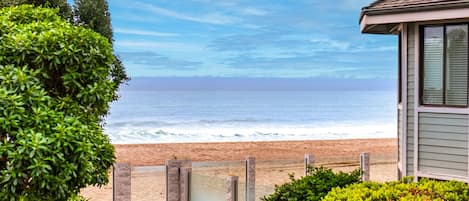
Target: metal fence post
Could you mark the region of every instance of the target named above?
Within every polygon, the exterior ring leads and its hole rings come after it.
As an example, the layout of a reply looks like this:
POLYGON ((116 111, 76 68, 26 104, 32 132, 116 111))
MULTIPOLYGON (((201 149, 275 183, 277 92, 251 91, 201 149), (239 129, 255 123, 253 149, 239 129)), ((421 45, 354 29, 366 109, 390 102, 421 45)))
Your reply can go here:
POLYGON ((130 163, 115 163, 113 167, 113 201, 131 201, 131 167, 130 163))
POLYGON ((308 174, 308 172, 309 168, 314 167, 315 159, 314 155, 310 154, 305 154, 304 159, 304 166, 305 176, 309 175, 308 174))
POLYGON ((180 200, 179 195, 179 173, 180 161, 176 160, 167 160, 166 163, 166 200, 169 201, 178 201, 180 200))
POLYGON ((238 176, 228 176, 226 180, 226 185, 227 201, 238 201, 238 176))
POLYGON ((181 175, 180 175, 181 201, 189 201, 190 199, 190 185, 191 181, 192 169, 191 167, 181 167, 181 172, 180 170, 181 175))
POLYGON ((246 186, 245 190, 246 190, 245 194, 246 198, 246 201, 255 201, 255 183, 256 177, 255 179, 256 171, 255 169, 256 167, 255 157, 249 156, 247 156, 245 162, 246 160, 246 186))
POLYGON ((361 176, 362 181, 369 181, 370 179, 370 154, 368 153, 361 153, 360 156, 360 168, 362 172, 362 178, 361 176))
POLYGON ((189 189, 188 185, 190 185, 190 177, 188 176, 191 171, 190 167, 191 167, 191 160, 167 160, 166 163, 166 201, 178 201, 187 200, 189 196, 189 189), (181 172, 185 172, 184 174, 181 172))

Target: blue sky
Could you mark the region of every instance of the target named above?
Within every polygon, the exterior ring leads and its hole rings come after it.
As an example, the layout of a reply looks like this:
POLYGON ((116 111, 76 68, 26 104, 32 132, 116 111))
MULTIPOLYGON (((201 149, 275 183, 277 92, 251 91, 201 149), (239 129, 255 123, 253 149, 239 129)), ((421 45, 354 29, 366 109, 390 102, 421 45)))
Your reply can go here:
POLYGON ((394 79, 397 74, 397 36, 364 35, 360 33, 358 21, 361 7, 369 4, 372 0, 311 0, 279 1, 249 0, 245 1, 205 0, 164 1, 156 0, 109 0, 115 39, 115 50, 122 58, 129 74, 133 77, 271 77, 286 78, 326 78, 353 79, 357 78, 394 79))

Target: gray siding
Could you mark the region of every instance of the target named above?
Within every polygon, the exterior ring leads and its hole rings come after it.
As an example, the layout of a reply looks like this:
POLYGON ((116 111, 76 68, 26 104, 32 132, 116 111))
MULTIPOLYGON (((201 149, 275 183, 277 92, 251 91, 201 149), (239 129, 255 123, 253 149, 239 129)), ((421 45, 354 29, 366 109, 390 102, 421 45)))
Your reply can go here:
POLYGON ((398 109, 397 112, 398 120, 397 124, 398 128, 397 127, 398 137, 398 141, 397 145, 398 155, 397 155, 399 163, 400 162, 402 162, 401 155, 402 151, 401 150, 402 140, 401 135, 402 137, 403 120, 403 113, 401 109, 398 109))
POLYGON ((415 85, 414 81, 415 59, 415 49, 414 36, 415 38, 414 30, 415 24, 408 24, 407 31, 408 29, 407 42, 407 126, 407 169, 407 175, 413 175, 414 168, 413 163, 414 137, 413 139, 414 133, 414 112, 415 108, 414 99, 414 91, 415 85))
MULTIPOLYGON (((397 157, 399 163, 404 164, 404 162, 402 161, 406 160, 402 158, 402 155, 403 151, 401 150, 403 146, 403 141, 402 137, 404 132, 403 133, 404 121, 404 114, 402 109, 398 109, 397 112, 398 121, 397 124, 398 139, 397 148, 398 152, 397 157)), ((398 173, 398 178, 402 178, 402 177, 404 173, 402 168, 404 168, 403 166, 399 166, 398 168, 397 175, 398 173)))
POLYGON ((419 158, 418 162, 420 172, 445 174, 461 176, 467 176, 468 168, 468 120, 468 116, 464 114, 451 114, 429 113, 419 113, 419 158))

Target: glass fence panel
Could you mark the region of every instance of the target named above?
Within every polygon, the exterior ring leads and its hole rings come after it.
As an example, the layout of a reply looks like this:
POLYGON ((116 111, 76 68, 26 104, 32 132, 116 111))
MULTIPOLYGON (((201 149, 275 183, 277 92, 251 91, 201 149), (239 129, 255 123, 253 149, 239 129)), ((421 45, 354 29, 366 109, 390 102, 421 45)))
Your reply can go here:
MULTIPOLYGON (((396 180, 397 178, 397 154, 391 153, 384 154, 370 153, 370 181, 378 181, 382 182, 396 180)), ((322 166, 330 168, 336 172, 342 171, 343 172, 350 172, 356 169, 360 169, 360 156, 358 155, 356 156, 343 156, 329 157, 325 156, 316 158, 315 166, 322 166)))
MULTIPOLYGON (((258 160, 256 163, 256 200, 260 200, 261 198, 274 192, 275 185, 280 185, 290 181, 289 176, 292 172, 296 179, 305 175, 305 165, 304 160, 298 160, 278 160, 266 161, 258 160)), ((391 181, 397 179, 397 156, 393 153, 388 154, 370 154, 370 180, 375 181, 391 181)), ((360 155, 355 156, 335 156, 333 157, 329 156, 315 157, 315 161, 313 165, 317 167, 322 166, 330 168, 335 172, 352 172, 352 171, 360 168, 360 155)))
POLYGON ((379 181, 381 182, 397 180, 398 179, 397 175, 398 171, 397 162, 397 153, 391 153, 387 154, 371 154, 370 157, 370 164, 371 162, 370 170, 370 180, 373 181, 379 181))
POLYGON ((299 159, 271 160, 256 160, 256 200, 259 200, 263 197, 273 193, 275 185, 280 185, 290 181, 289 176, 291 173, 297 178, 304 176, 305 169, 304 168, 304 159, 300 158, 299 159))
POLYGON ((166 201, 166 173, 165 166, 132 166, 131 191, 131 199, 141 201, 166 201))
POLYGON ((86 198, 90 201, 112 200, 113 188, 113 179, 112 171, 110 171, 109 176, 109 182, 108 184, 101 187, 91 186, 81 189, 81 195, 86 198))
POLYGON ((190 201, 213 201, 226 200, 226 182, 227 176, 232 175, 239 177, 238 190, 238 201, 245 201, 244 195, 245 181, 245 161, 224 161, 222 162, 192 162, 192 174, 190 186, 190 201))
POLYGON ((335 172, 341 172, 339 171, 346 172, 352 172, 352 171, 360 168, 360 155, 352 156, 346 155, 348 156, 336 156, 330 157, 332 156, 327 156, 317 157, 316 160, 315 165, 316 167, 323 166, 331 169, 335 172))
POLYGON ((324 160, 319 159, 315 166, 323 166, 329 168, 330 168, 335 172, 351 172, 355 170, 360 168, 360 158, 358 155, 357 157, 351 158, 345 158, 347 157, 341 158, 330 158, 322 159, 324 160))

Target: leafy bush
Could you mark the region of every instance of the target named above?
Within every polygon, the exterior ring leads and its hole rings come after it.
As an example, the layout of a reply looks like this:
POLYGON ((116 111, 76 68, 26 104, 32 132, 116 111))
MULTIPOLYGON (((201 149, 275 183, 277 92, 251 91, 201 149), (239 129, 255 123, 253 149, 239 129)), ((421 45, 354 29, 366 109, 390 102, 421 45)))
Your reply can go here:
POLYGON ((383 183, 385 184, 374 182, 366 182, 357 184, 353 184, 344 188, 334 188, 328 195, 324 197, 323 201, 343 201, 380 200, 384 201, 391 200, 418 200, 463 201, 469 200, 469 186, 465 183, 454 181, 436 181, 425 179, 423 179, 418 182, 411 182, 411 179, 405 179, 401 181, 383 183))
MULTIPOLYGON (((73 12, 67 0, 0 0, 0 9, 4 7, 15 6, 26 4, 30 4, 36 6, 40 6, 58 9, 58 14, 64 19, 76 25, 85 27, 95 31, 108 39, 108 42, 113 43, 113 33, 111 23, 111 15, 109 11, 107 0, 75 0, 74 3, 75 3, 73 12)), ((111 67, 110 77, 114 85, 114 91, 118 91, 120 85, 125 83, 130 80, 125 70, 125 68, 120 57, 115 53, 113 65, 111 67)), ((117 92, 112 100, 118 100, 117 92)), ((56 16, 56 13, 48 13, 56 16)))
POLYGON ((340 173, 335 173, 330 169, 323 167, 319 167, 315 168, 311 168, 308 175, 299 179, 295 179, 293 175, 290 175, 290 179, 291 181, 280 186, 276 186, 274 193, 266 197, 262 198, 263 201, 315 201, 320 200, 334 187, 343 187, 349 184, 357 182, 360 180, 360 171, 356 170, 350 173, 338 172, 340 173))
POLYGON ((26 5, 17 7, 0 9, 0 188, 0 200, 78 200, 83 199, 76 196, 81 188, 91 185, 105 185, 108 181, 108 171, 115 160, 114 149, 107 136, 103 134, 102 118, 109 111, 109 103, 113 100, 115 87, 110 78, 110 70, 113 63, 112 49, 107 39, 90 30, 72 25, 56 15, 59 11, 26 5))
POLYGON ((28 66, 28 68, 41 70, 38 76, 43 86, 50 96, 59 98, 68 104, 74 104, 80 107, 83 111, 92 116, 101 116, 107 114, 110 102, 115 94, 113 90, 114 84, 109 78, 111 66, 113 62, 112 49, 107 39, 92 31, 81 27, 76 27, 56 15, 57 10, 48 9, 26 5, 18 7, 5 8, 0 11, 0 65, 28 66))
POLYGON ((59 8, 59 10, 58 14, 64 18, 65 19, 72 19, 72 10, 70 6, 68 5, 67 0, 1 0, 0 3, 0 8, 12 6, 15 6, 23 4, 31 4, 36 6, 40 6, 40 5, 53 8, 59 8))

